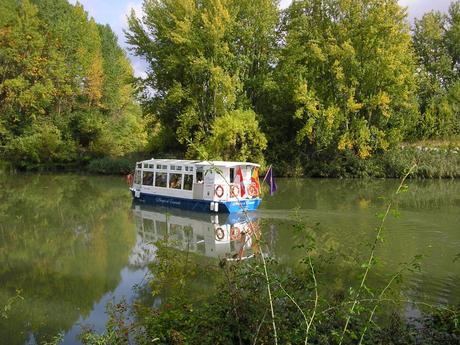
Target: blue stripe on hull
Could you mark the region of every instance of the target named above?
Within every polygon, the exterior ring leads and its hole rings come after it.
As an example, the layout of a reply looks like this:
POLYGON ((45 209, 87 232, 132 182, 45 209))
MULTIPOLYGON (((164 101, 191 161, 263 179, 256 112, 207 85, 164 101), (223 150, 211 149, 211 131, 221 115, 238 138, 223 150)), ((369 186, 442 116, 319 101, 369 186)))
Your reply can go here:
MULTIPOLYGON (((189 199, 165 196, 144 193, 140 193, 140 198, 135 198, 135 194, 134 190, 131 190, 132 195, 136 201, 143 202, 149 204, 155 204, 167 207, 173 207, 195 211, 204 212, 210 212, 210 203, 213 201, 189 199)), ((219 202, 219 213, 235 213, 242 212, 243 210, 249 211, 253 211, 257 209, 261 202, 260 197, 255 199, 244 200, 238 201, 231 201, 219 202)))

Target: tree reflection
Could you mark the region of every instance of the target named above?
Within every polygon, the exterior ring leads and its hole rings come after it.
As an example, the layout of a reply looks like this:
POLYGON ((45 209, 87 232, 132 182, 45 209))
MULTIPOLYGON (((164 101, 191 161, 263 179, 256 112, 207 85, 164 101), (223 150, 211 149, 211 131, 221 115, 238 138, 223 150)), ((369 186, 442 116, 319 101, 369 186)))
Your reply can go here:
POLYGON ((10 344, 22 344, 28 339, 33 338, 38 342, 48 340, 59 332, 67 330, 80 318, 88 315, 93 305, 103 295, 117 286, 120 279, 120 271, 126 263, 135 239, 130 220, 129 209, 130 198, 123 183, 117 179, 69 175, 16 175, 2 177, 0 181, 0 240, 0 306, 20 288, 23 301, 15 305, 7 319, 2 320, 0 328, 0 338, 10 344))

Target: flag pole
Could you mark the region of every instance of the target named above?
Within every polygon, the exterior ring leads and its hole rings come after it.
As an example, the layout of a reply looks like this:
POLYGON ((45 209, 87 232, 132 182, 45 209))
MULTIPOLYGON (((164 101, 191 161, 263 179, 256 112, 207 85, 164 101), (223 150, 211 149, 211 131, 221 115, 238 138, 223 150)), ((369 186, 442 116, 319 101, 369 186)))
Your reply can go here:
POLYGON ((264 177, 263 182, 265 182, 269 171, 272 169, 272 165, 270 165, 270 166, 266 172, 264 177))

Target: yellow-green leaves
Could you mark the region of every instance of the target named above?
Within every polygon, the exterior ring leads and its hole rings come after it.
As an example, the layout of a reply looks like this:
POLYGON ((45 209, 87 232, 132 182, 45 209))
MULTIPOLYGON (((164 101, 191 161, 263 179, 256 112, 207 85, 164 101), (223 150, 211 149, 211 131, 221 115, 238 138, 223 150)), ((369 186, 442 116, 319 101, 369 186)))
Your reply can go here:
POLYGON ((410 47, 410 38, 403 11, 396 0, 386 1, 371 0, 365 2, 358 0, 304 0, 293 3, 287 13, 286 44, 282 53, 280 67, 285 79, 295 81, 290 83, 293 108, 292 115, 300 125, 296 137, 297 143, 302 144, 305 139, 317 150, 333 148, 340 150, 352 150, 363 159, 378 150, 385 150, 399 135, 396 131, 405 132, 404 124, 416 117, 415 96, 414 62, 410 47))
POLYGON ((28 166, 46 163, 65 163, 79 159, 86 160, 97 155, 121 155, 140 148, 145 144, 145 133, 139 105, 135 102, 132 85, 133 72, 125 53, 118 45, 116 36, 108 26, 98 26, 80 4, 72 5, 65 0, 25 0, 21 1, 4 0, 0 6, 2 16, 0 23, 0 109, 2 128, 0 135, 1 158, 12 159, 17 165, 28 166))
POLYGON ((224 147, 213 139, 216 144, 214 148, 209 145, 209 136, 224 138, 223 133, 218 131, 222 121, 230 123, 229 113, 241 120, 246 115, 248 124, 254 123, 252 110, 260 94, 259 87, 267 81, 267 76, 272 67, 278 16, 277 2, 273 0, 240 1, 236 0, 188 0, 182 1, 168 0, 144 1, 144 19, 130 18, 130 31, 127 35, 137 54, 146 58, 149 65, 149 87, 156 91, 144 99, 144 105, 161 123, 164 135, 175 135, 160 141, 168 143, 168 147, 156 147, 165 151, 177 150, 185 153, 187 157, 197 158, 202 151, 219 156, 228 156, 230 151, 237 155, 240 150, 245 158, 252 154, 260 158, 261 149, 265 148, 265 139, 258 129, 249 129, 258 138, 263 137, 260 146, 255 145, 247 130, 236 123, 239 133, 235 134, 231 133, 233 140, 226 140, 224 147))

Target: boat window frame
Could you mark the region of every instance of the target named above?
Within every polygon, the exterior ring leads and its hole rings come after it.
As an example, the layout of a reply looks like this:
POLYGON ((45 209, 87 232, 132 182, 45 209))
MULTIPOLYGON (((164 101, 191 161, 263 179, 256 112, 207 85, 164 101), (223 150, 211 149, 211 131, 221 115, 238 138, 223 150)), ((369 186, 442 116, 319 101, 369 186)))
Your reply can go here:
POLYGON ((159 188, 168 188, 169 184, 169 176, 168 172, 164 171, 156 171, 154 177, 154 187, 159 188), (166 176, 166 183, 163 187, 162 185, 157 185, 157 176, 161 174, 165 174, 166 176))
POLYGON ((152 187, 153 185, 154 180, 155 176, 154 172, 152 171, 142 171, 142 176, 141 183, 142 181, 142 186, 147 186, 152 187), (145 174, 151 174, 151 184, 148 184, 144 183, 145 179, 145 174))
POLYGON ((230 183, 234 183, 235 179, 235 173, 236 171, 234 167, 230 167, 229 170, 229 181, 230 183))
POLYGON ((173 172, 169 172, 168 175, 168 187, 169 189, 178 190, 182 190, 183 182, 183 174, 181 173, 173 172), (171 187, 171 184, 173 175, 179 176, 180 178, 180 183, 179 187, 171 187))
POLYGON ((140 169, 136 169, 134 179, 134 184, 140 185, 142 181, 142 170, 140 169))
POLYGON ((192 191, 193 189, 194 179, 194 175, 189 173, 185 173, 184 172, 183 177, 182 189, 186 191, 192 191), (186 176, 192 177, 191 178, 190 188, 191 189, 185 188, 186 183, 185 180, 186 176))
POLYGON ((201 168, 200 170, 196 170, 194 175, 195 177, 195 183, 204 183, 204 172, 201 168), (198 179, 198 174, 202 175, 201 176, 201 179, 198 179))

